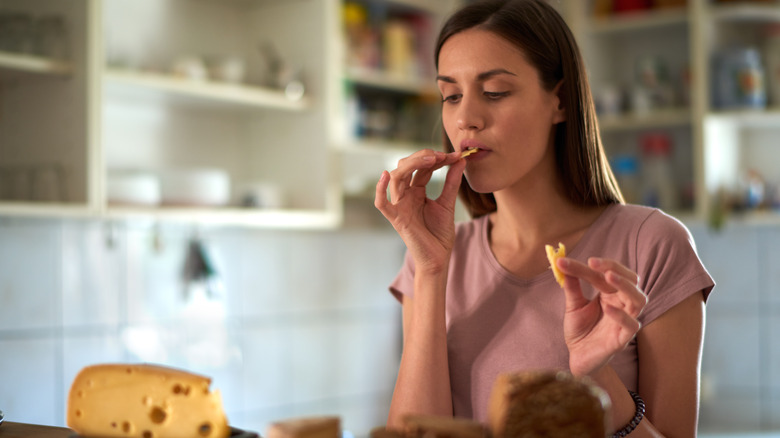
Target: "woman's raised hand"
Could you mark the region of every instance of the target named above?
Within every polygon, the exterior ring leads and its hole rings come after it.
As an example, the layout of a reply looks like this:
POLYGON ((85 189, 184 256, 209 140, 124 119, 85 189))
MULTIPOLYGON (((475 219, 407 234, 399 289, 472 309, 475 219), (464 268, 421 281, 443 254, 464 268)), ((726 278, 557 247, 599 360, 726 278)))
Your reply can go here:
POLYGON ((422 150, 400 160, 396 169, 383 172, 376 186, 375 206, 388 220, 404 241, 415 261, 416 269, 440 269, 448 263, 454 240, 454 212, 458 189, 466 163, 457 152, 447 153, 431 150, 422 150), (436 200, 427 199, 426 187, 434 171, 450 164, 442 192, 436 200), (387 195, 388 187, 390 192, 389 201, 387 195))
POLYGON ((557 266, 565 275, 564 290, 566 302, 564 321, 564 336, 569 352, 569 363, 571 372, 576 375, 588 375, 602 368, 617 353, 623 350, 640 329, 638 318, 647 302, 647 296, 638 288, 638 275, 617 261, 598 258, 590 258, 587 264, 568 258, 562 258, 557 260, 557 266), (580 280, 588 281, 598 293, 590 300, 583 295, 580 280))

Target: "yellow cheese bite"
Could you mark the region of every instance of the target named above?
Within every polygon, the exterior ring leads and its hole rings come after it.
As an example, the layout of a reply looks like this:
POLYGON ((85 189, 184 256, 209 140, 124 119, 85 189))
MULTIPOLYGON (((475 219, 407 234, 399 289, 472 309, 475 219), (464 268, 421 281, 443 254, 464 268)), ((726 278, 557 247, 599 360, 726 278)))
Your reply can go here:
POLYGON ((551 266, 552 271, 555 278, 558 283, 563 287, 565 277, 561 271, 557 267, 556 263, 559 258, 566 256, 565 246, 560 242, 557 251, 552 245, 546 245, 545 248, 548 260, 551 266))

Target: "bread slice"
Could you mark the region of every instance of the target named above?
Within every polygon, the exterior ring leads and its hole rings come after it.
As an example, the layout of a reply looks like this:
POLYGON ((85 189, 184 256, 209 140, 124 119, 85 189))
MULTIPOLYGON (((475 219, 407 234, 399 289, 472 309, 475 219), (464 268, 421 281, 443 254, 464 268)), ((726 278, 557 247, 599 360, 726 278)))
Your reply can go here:
POLYGON ((231 433, 223 408, 219 391, 210 392, 210 378, 174 368, 147 364, 98 364, 83 368, 75 378, 69 391, 66 417, 68 426, 82 436, 158 438, 225 438, 231 433))
POLYGON ((266 438, 341 438, 341 429, 339 417, 331 416, 322 416, 320 417, 306 417, 290 419, 275 422, 269 425, 266 434, 266 438))
POLYGON ((508 373, 500 375, 494 384, 489 403, 488 420, 490 429, 494 438, 544 437, 549 438, 605 438, 610 401, 606 393, 588 379, 577 378, 566 372, 530 371, 528 372, 508 373))
POLYGON ((558 259, 566 256, 566 249, 564 245, 559 242, 557 251, 553 246, 549 245, 545 245, 546 254, 552 270, 554 277, 561 287, 564 285, 565 277, 563 273, 558 268, 556 263, 558 259))
POLYGON ((479 422, 464 418, 459 418, 424 415, 416 415, 411 414, 404 416, 402 421, 404 435, 409 438, 488 438, 490 435, 486 426, 479 422))

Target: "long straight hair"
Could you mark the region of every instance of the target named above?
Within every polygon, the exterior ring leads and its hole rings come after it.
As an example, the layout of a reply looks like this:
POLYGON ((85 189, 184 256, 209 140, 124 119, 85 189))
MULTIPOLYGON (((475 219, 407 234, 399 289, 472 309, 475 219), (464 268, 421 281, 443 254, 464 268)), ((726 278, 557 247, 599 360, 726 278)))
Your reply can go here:
MULTIPOLYGON (((460 32, 474 28, 492 32, 516 46, 537 71, 544 89, 551 92, 561 80, 560 97, 566 112, 566 120, 556 125, 554 143, 557 167, 571 200, 582 205, 597 206, 625 202, 610 167, 600 138, 595 110, 582 57, 578 46, 568 26, 558 12, 544 0, 482 0, 465 6, 449 18, 439 34, 435 54, 435 60, 437 71, 440 51, 444 43, 452 36, 460 32)), ((464 176, 460 188, 460 196, 472 217, 477 217, 496 211, 496 202, 492 193, 478 193, 471 189, 464 176)), ((450 152, 455 150, 442 127, 444 149, 450 152)))

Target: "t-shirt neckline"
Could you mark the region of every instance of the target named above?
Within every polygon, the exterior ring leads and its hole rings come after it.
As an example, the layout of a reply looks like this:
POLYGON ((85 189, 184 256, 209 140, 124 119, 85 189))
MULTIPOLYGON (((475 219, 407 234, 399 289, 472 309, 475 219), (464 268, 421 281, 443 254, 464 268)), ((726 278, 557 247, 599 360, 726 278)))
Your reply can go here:
MULTIPOLYGON (((545 271, 532 277, 526 278, 517 276, 509 271, 500 264, 490 248, 488 232, 489 224, 489 216, 487 214, 478 218, 478 223, 481 245, 485 258, 492 269, 497 273, 509 281, 521 285, 528 285, 540 282, 548 281, 550 282, 554 281, 554 276, 545 271)), ((582 237, 571 249, 567 248, 567 256, 577 258, 584 243, 588 241, 595 231, 612 213, 616 204, 610 204, 604 210, 593 222, 586 230, 582 237)))

